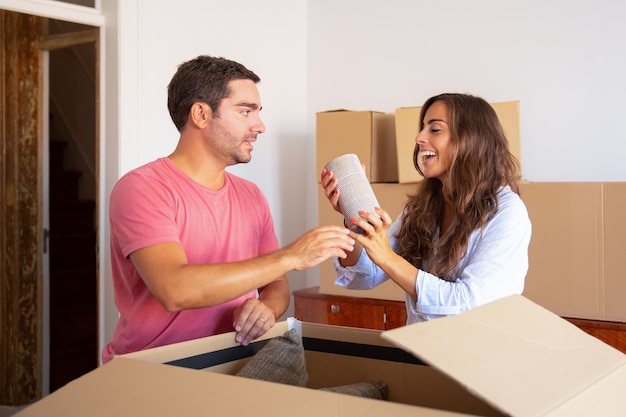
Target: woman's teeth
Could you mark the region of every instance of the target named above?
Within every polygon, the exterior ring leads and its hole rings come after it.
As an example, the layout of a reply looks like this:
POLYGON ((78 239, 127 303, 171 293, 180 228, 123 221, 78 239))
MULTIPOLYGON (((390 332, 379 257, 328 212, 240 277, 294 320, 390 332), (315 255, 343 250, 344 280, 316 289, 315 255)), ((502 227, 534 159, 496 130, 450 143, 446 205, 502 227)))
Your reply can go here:
POLYGON ((432 151, 423 151, 421 153, 423 160, 429 159, 428 158, 436 155, 436 153, 432 151))

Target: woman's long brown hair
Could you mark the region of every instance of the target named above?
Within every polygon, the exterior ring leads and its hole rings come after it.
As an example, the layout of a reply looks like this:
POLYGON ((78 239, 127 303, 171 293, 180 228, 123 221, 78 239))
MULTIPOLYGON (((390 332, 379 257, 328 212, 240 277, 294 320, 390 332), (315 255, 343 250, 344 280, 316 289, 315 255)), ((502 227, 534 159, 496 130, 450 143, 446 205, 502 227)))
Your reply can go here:
MULTIPOLYGON (((424 262, 432 258, 427 271, 443 279, 454 280, 458 272, 457 266, 466 252, 471 232, 482 229, 498 210, 497 194, 502 186, 510 186, 513 191, 519 194, 519 161, 511 154, 503 129, 493 108, 482 98, 464 94, 442 94, 428 99, 422 107, 420 117, 420 132, 424 127, 424 116, 429 107, 438 100, 447 104, 450 139, 451 164, 443 182, 436 178, 424 178, 418 185, 414 194, 410 195, 405 208, 405 215, 398 235, 399 243, 399 254, 419 269, 423 269, 424 262), (446 205, 453 209, 453 220, 445 233, 437 238, 446 205)), ((415 145, 413 157, 414 166, 419 173, 424 176, 419 164, 419 144, 415 145)))

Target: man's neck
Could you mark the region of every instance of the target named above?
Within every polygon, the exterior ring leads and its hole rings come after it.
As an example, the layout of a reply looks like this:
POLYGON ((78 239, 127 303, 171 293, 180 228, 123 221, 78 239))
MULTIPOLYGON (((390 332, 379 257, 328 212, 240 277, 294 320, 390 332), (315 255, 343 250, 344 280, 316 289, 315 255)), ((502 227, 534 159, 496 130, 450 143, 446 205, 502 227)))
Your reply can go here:
POLYGON ((208 157, 202 153, 185 152, 178 148, 167 158, 193 180, 201 185, 210 189, 217 190, 223 187, 225 175, 225 168, 211 157, 208 157))

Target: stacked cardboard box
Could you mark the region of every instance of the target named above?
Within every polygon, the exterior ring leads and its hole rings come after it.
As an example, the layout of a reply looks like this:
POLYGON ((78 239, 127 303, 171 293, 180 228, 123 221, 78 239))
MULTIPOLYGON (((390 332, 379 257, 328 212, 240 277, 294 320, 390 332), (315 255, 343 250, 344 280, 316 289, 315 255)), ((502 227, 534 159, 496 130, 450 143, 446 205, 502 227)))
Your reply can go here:
POLYGON ((521 196, 527 207, 533 227, 533 234, 529 250, 529 267, 524 295, 561 316, 576 318, 626 322, 626 259, 623 252, 626 247, 626 218, 623 214, 626 206, 626 183, 621 182, 607 183, 558 183, 554 182, 538 183, 522 183, 521 196))
MULTIPOLYGON (((325 164, 337 156, 348 153, 356 153, 365 166, 367 176, 371 183, 413 183, 422 180, 413 165, 413 152, 419 124, 420 107, 405 107, 396 109, 394 113, 388 113, 373 111, 360 111, 336 110, 317 113, 316 124, 317 173, 321 172, 325 164)), ((519 101, 490 103, 496 112, 502 124, 508 139, 511 152, 521 162, 519 101)))
POLYGON ((391 183, 398 182, 398 177, 395 135, 394 114, 371 111, 358 111, 336 110, 318 113, 316 123, 317 147, 316 164, 318 176, 326 164, 337 156, 350 153, 356 154, 365 166, 367 178, 373 183, 391 183))

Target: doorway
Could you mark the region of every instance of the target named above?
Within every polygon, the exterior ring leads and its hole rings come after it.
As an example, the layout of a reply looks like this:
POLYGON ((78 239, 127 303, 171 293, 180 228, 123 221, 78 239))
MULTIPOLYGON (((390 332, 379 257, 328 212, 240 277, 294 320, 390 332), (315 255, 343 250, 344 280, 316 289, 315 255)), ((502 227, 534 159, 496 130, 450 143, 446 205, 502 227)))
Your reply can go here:
POLYGON ((47 54, 47 72, 44 96, 48 112, 48 129, 44 136, 47 141, 48 157, 46 161, 48 166, 49 268, 49 387, 51 393, 74 379, 96 368, 99 362, 98 333, 97 219, 96 215, 97 175, 96 153, 97 145, 97 94, 98 76, 97 65, 98 29, 82 25, 48 18, 48 35, 40 41, 39 48, 47 54))
POLYGON ((98 318, 97 187, 98 109, 98 30, 93 27, 0 10, 0 96, 2 107, 0 114, 0 187, 2 194, 0 209, 0 258, 3 264, 0 297, 0 366, 3 370, 0 380, 0 405, 20 406, 37 400, 99 365, 98 318))

